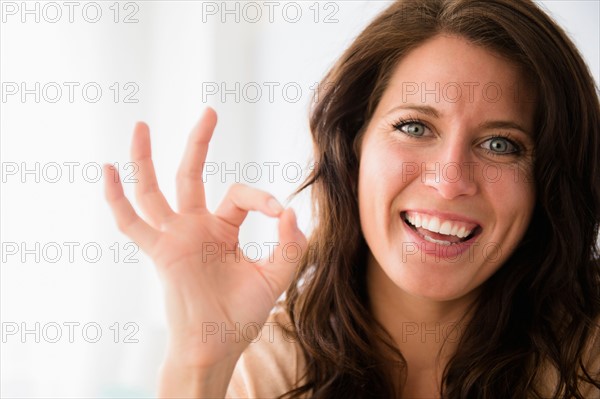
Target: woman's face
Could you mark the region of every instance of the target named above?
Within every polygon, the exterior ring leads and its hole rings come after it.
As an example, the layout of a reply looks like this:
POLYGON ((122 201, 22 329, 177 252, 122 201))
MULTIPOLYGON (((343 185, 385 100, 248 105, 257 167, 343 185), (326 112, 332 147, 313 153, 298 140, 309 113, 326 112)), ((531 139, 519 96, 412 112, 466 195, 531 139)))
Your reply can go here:
POLYGON ((448 300, 462 297, 479 286, 495 272, 515 249, 527 229, 533 210, 535 198, 532 171, 534 101, 526 81, 516 66, 492 52, 458 37, 439 35, 408 53, 397 66, 360 143, 359 206, 362 231, 371 252, 369 270, 408 294, 438 300, 448 300))

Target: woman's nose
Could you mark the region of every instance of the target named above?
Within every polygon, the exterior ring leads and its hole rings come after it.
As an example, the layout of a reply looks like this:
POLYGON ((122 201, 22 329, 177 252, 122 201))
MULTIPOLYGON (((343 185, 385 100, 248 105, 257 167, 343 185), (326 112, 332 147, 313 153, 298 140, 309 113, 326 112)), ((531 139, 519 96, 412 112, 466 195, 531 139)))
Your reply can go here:
POLYGON ((421 164, 421 181, 426 185, 437 191, 442 198, 449 200, 462 196, 472 196, 477 192, 478 188, 476 179, 477 163, 471 161, 470 152, 472 148, 464 143, 456 142, 451 144, 447 144, 434 153, 432 158, 421 164))

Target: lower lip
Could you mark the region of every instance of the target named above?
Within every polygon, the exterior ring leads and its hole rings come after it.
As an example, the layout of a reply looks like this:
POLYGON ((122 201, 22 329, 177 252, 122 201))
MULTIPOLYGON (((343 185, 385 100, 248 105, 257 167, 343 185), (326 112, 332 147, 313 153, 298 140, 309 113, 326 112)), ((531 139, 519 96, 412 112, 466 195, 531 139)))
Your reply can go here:
POLYGON ((422 252, 436 256, 436 259, 456 260, 460 255, 468 250, 474 244, 476 236, 471 238, 467 241, 446 246, 441 244, 433 243, 426 240, 422 237, 408 225, 401 216, 401 221, 404 228, 408 231, 409 235, 413 238, 413 242, 422 252))

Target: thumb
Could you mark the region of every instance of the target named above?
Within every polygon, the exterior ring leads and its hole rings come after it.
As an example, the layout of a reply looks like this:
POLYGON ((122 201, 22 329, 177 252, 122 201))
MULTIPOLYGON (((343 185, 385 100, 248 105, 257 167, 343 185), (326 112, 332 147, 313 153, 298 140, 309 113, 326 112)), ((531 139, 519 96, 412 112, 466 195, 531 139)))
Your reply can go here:
POLYGON ((297 219, 295 213, 292 208, 287 208, 279 215, 279 243, 275 246, 272 254, 261 262, 261 267, 263 274, 269 281, 278 298, 288 286, 292 280, 299 264, 308 249, 308 243, 306 238, 297 225, 297 219))

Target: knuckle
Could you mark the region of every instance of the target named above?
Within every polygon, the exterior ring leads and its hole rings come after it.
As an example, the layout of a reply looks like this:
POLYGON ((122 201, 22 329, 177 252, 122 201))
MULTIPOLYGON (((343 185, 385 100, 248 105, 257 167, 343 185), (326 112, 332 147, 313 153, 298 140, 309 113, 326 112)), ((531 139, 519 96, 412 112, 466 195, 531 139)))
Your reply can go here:
POLYGON ((243 190, 246 189, 247 186, 242 183, 237 182, 235 183, 234 183, 229 187, 228 192, 229 195, 235 195, 239 193, 243 190))
POLYGON ((193 181, 200 180, 202 177, 202 173, 200 170, 188 169, 179 169, 176 175, 176 180, 182 182, 188 180, 195 180, 193 181))
POLYGON ((135 198, 138 203, 143 206, 143 205, 145 202, 146 197, 145 193, 144 193, 139 190, 135 190, 135 198))
POLYGON ((155 192, 147 192, 142 191, 138 192, 136 190, 136 199, 138 203, 142 206, 146 206, 144 207, 151 206, 158 198, 157 193, 155 192))
POLYGON ((127 235, 131 228, 134 222, 134 220, 127 220, 119 219, 121 220, 117 220, 117 227, 119 231, 127 235))
POLYGON ((183 168, 181 166, 177 171, 176 176, 176 180, 181 180, 185 177, 183 168))
POLYGON ((159 188, 157 183, 152 183, 140 186, 139 187, 139 192, 142 194, 154 194, 159 192, 159 188))

